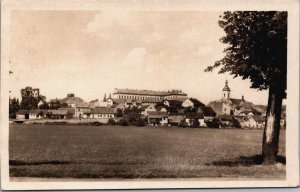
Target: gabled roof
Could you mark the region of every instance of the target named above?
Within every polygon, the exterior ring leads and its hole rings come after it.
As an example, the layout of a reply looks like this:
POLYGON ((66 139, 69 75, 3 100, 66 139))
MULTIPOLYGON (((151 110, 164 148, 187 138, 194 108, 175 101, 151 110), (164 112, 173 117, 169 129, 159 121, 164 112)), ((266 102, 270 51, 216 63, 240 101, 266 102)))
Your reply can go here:
POLYGON ((168 112, 168 108, 164 106, 160 106, 155 110, 160 111, 161 111, 161 109, 165 108, 168 112))
POLYGON ((92 108, 90 111, 91 114, 114 114, 114 110, 113 108, 101 107, 94 107, 96 108, 92 108))
POLYGON ((265 120, 265 117, 258 115, 253 115, 252 118, 257 122, 265 122, 266 118, 265 120))
POLYGON ((206 106, 204 104, 197 99, 195 98, 188 98, 194 103, 194 107, 197 108, 201 107, 202 106, 206 106))
POLYGON ((142 111, 143 111, 151 106, 155 109, 155 106, 153 105, 144 105, 146 106, 143 106, 139 109, 142 111))
POLYGON ((204 115, 216 115, 216 113, 213 109, 212 107, 206 106, 201 106, 200 108, 204 115))

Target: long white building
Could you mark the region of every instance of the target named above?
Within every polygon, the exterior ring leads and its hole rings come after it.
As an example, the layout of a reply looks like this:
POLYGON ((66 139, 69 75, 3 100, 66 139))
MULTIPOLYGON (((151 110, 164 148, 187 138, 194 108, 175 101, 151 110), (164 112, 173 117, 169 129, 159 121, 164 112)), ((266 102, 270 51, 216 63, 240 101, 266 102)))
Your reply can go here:
POLYGON ((144 100, 155 99, 159 100, 168 99, 170 100, 175 99, 173 100, 179 99, 183 99, 187 98, 187 94, 181 91, 181 90, 161 91, 146 90, 128 89, 120 89, 116 88, 114 91, 113 96, 114 98, 119 99, 131 99, 144 100))

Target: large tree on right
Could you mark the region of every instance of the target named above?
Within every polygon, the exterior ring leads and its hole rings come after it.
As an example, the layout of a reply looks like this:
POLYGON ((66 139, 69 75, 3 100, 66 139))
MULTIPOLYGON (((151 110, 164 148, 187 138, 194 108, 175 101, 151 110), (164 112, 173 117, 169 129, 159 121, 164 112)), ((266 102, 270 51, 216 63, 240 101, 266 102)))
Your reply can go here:
POLYGON ((282 102, 284 98, 286 98, 287 76, 287 12, 267 11, 262 12, 252 11, 236 11, 234 12, 225 12, 220 16, 219 25, 225 31, 226 35, 219 40, 229 46, 224 50, 225 54, 224 58, 218 61, 212 66, 207 67, 205 71, 211 71, 215 68, 220 68, 219 74, 228 72, 234 76, 234 78, 239 76, 243 79, 251 79, 251 87, 260 90, 268 89, 269 93, 265 126, 263 138, 262 156, 265 164, 275 164, 278 151, 282 102))

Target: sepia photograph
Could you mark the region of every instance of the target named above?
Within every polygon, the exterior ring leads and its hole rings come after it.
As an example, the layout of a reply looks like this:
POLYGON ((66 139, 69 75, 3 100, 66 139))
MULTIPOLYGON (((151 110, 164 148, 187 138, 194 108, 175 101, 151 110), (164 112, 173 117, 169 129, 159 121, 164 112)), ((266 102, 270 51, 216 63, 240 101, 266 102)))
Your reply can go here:
POLYGON ((103 189, 253 187, 295 187, 299 185, 298 149, 299 137, 299 7, 299 2, 290 0, 285 5, 277 1, 265 1, 259 9, 257 4, 242 4, 232 1, 232 8, 221 0, 209 5, 207 1, 142 1, 86 1, 56 1, 51 2, 22 0, 18 2, 2 1, 1 22, 1 179, 3 189, 103 189))

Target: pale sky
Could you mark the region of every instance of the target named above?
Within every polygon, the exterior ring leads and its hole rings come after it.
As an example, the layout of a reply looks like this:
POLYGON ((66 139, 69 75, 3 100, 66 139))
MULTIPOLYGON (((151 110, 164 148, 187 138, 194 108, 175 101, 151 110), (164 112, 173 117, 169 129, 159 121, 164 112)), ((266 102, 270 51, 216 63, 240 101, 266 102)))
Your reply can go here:
POLYGON ((115 88, 123 88, 161 90, 179 89, 207 104, 210 101, 220 99, 226 78, 228 79, 232 98, 241 98, 243 94, 246 100, 259 104, 267 104, 267 91, 258 91, 250 88, 250 80, 233 79, 231 75, 218 74, 216 69, 213 73, 204 72, 205 68, 224 56, 223 49, 227 46, 218 41, 224 34, 223 30, 217 24, 221 12, 209 12, 197 11, 193 12, 173 11, 126 12, 90 11, 14 11, 11 18, 11 62, 10 69, 14 74, 10 75, 10 82, 11 96, 20 97, 20 89, 29 86, 40 89, 40 93, 49 99, 66 97, 67 93, 73 93, 86 101, 103 98, 104 93, 112 93, 115 88))

